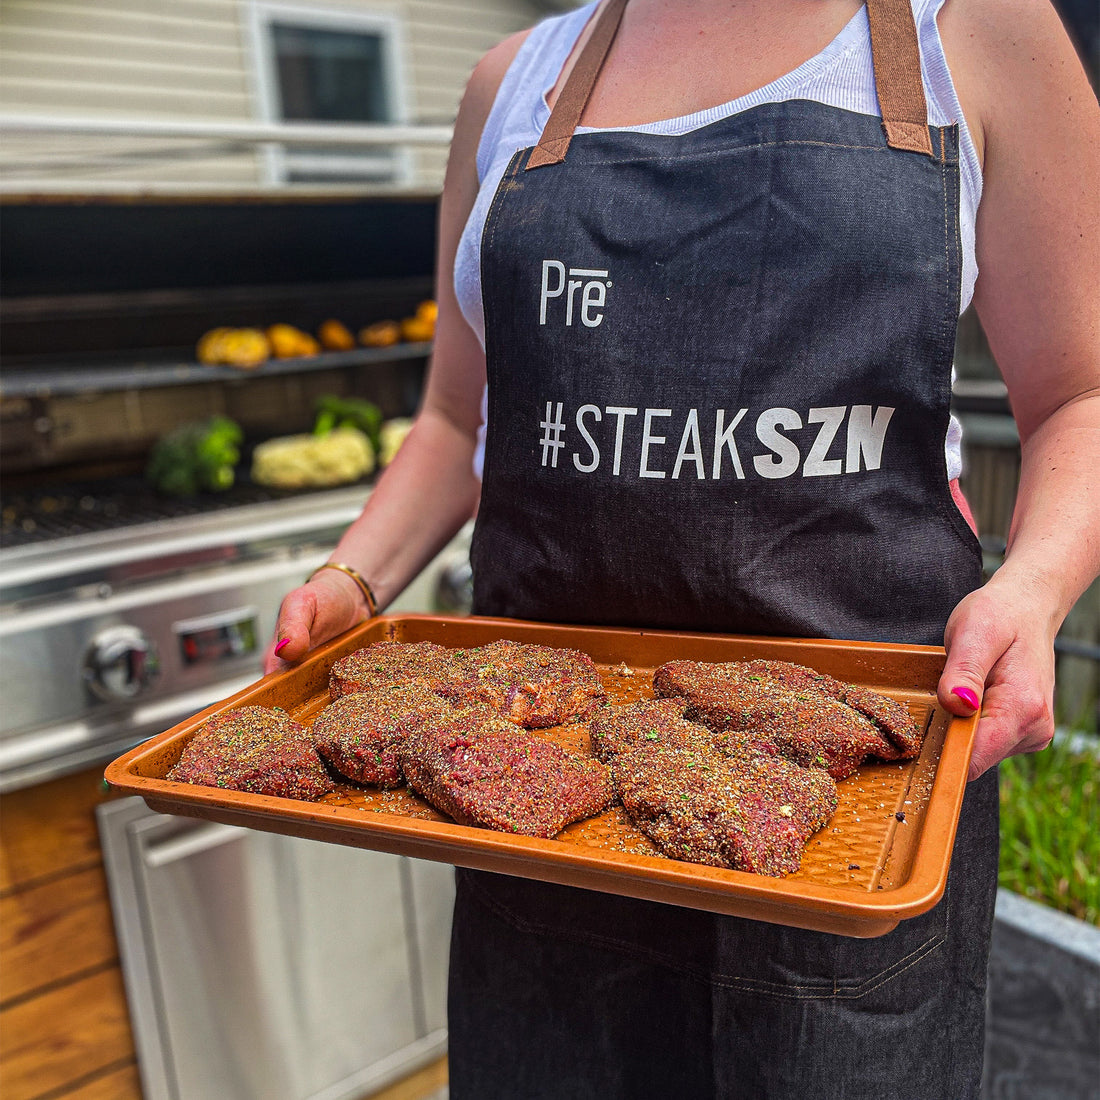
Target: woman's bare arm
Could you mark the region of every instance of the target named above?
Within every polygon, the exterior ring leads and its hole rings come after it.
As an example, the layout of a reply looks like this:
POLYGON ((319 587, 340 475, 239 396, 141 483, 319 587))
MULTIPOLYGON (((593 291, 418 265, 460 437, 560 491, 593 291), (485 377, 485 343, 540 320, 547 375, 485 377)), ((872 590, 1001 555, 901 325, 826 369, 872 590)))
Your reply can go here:
POLYGON ((984 152, 984 185, 978 220, 976 308, 1006 384, 1021 438, 1022 469, 1005 562, 989 582, 959 605, 947 626, 948 663, 940 685, 941 702, 957 714, 973 712, 954 692, 960 687, 982 700, 982 715, 971 773, 972 778, 1010 754, 1044 748, 1053 734, 1053 639, 1070 608, 1100 570, 1100 132, 1100 109, 1064 30, 1046 0, 949 0, 941 18, 941 30, 963 102, 984 152))
MULTIPOLYGON (((485 358, 477 338, 460 313, 452 281, 457 244, 478 192, 476 154, 481 133, 500 83, 525 34, 510 37, 484 57, 472 75, 457 116, 440 207, 435 294, 439 309, 433 354, 421 408, 400 452, 379 480, 361 514, 343 536, 329 559, 350 565, 369 581, 380 608, 388 605, 475 512, 480 489, 472 464, 480 418, 480 402, 485 380, 485 358)), ((367 612, 362 592, 347 574, 327 569, 284 598, 276 629, 277 658, 270 649, 264 666, 270 672, 361 621, 367 612)))

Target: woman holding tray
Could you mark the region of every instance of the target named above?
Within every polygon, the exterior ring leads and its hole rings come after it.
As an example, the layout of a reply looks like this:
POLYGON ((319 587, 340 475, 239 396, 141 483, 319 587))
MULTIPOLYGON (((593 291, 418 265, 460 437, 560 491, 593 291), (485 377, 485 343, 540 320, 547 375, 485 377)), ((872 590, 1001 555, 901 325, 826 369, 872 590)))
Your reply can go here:
POLYGON ((985 972, 997 871, 997 761, 1046 746, 1052 734, 1053 638, 1066 613, 1100 568, 1100 209, 1100 113, 1066 35, 1044 0, 756 0, 602 0, 505 41, 477 66, 459 113, 441 206, 437 343, 423 406, 409 438, 325 568, 283 602, 272 669, 352 626, 390 601, 476 510, 473 559, 477 613, 572 623, 947 644, 940 702, 956 715, 983 711, 946 897, 929 912, 874 940, 857 940, 483 873, 459 870, 451 970, 450 1074, 455 1099, 556 1097, 976 1097, 982 1069, 985 972), (958 489, 959 443, 948 405, 957 316, 973 299, 1007 384, 1022 438, 1022 476, 1006 562, 983 587, 979 547, 958 489))

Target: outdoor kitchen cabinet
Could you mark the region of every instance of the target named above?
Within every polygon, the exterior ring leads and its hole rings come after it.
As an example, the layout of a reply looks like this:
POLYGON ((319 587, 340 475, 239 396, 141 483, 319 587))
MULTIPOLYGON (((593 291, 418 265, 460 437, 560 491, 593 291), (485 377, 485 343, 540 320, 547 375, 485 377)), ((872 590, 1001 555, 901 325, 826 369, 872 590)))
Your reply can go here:
POLYGON ((98 813, 145 1100, 221 1097, 233 1100, 355 1100, 443 1055, 446 1043, 445 992, 453 875, 450 866, 151 812, 138 797, 101 805, 98 813))

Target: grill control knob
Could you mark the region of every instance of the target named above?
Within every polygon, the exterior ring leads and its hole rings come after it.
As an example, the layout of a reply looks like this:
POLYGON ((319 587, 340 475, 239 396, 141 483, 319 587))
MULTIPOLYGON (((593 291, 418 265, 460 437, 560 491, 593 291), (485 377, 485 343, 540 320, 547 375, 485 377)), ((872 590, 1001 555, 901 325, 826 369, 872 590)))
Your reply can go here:
POLYGON ((138 695, 153 682, 159 671, 159 660, 155 646, 137 627, 120 625, 104 629, 93 638, 84 660, 84 679, 93 695, 102 700, 109 701, 129 699, 138 695))

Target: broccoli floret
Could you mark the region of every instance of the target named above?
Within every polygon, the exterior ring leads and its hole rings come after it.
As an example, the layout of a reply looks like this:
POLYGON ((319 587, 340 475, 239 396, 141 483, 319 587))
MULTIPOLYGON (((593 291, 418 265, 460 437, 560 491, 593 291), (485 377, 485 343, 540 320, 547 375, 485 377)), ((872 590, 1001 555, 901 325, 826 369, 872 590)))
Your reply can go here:
POLYGON ((191 497, 203 491, 224 491, 234 484, 236 464, 240 461, 240 445, 243 440, 243 433, 239 425, 228 417, 216 416, 205 420, 190 422, 179 426, 162 437, 153 447, 146 470, 146 478, 160 491, 172 496, 191 497))
POLYGON ((316 417, 313 429, 313 435, 322 436, 337 428, 356 428, 366 435, 376 454, 381 444, 382 412, 378 406, 368 400, 330 395, 323 395, 316 400, 316 417))

